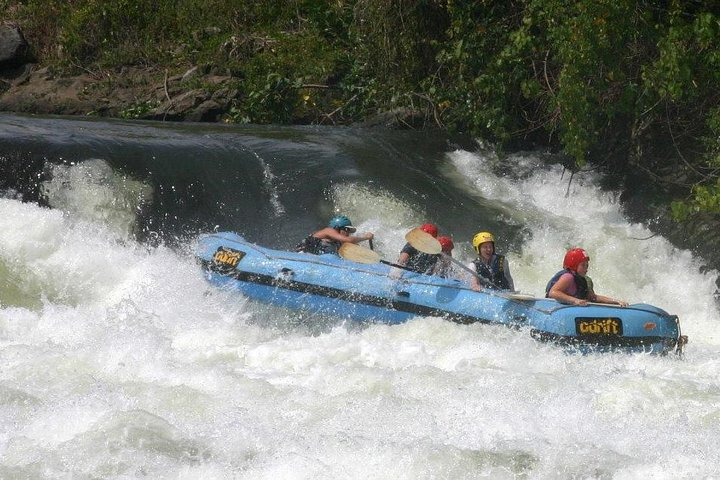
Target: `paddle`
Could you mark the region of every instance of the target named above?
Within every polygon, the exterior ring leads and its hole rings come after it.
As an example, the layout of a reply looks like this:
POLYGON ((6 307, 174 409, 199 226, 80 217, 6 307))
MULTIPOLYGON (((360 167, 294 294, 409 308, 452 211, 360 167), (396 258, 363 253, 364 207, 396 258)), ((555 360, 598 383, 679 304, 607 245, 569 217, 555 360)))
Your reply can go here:
MULTIPOLYGON (((407 267, 380 259, 379 254, 362 246, 346 242, 340 246, 338 253, 342 258, 359 263, 369 264, 376 263, 381 263, 409 271, 414 271, 407 267)), ((406 240, 414 247, 421 251, 426 250, 437 253, 438 246, 441 254, 442 250, 438 241, 430 235, 420 229, 416 229, 405 235, 406 240)), ((496 296, 513 300, 529 300, 533 298, 532 296, 527 294, 486 291, 485 293, 496 296)), ((477 277, 483 279, 478 274, 465 266, 448 255, 451 260, 477 277)))
POLYGON ((357 263, 368 264, 380 263, 410 271, 413 271, 405 266, 394 263, 381 259, 379 254, 372 250, 366 248, 359 245, 348 242, 342 244, 338 250, 338 254, 343 258, 357 263))
MULTIPOLYGON (((447 253, 443 252, 440 243, 431 235, 419 228, 415 228, 406 234, 405 238, 412 247, 424 253, 431 254, 440 254, 447 258, 453 263, 464 270, 468 272, 480 280, 499 290, 503 290, 493 282, 483 277, 476 272, 460 262, 447 253)), ((518 294, 526 297, 526 295, 518 294)))
MULTIPOLYGON (((555 299, 543 297, 534 297, 533 295, 525 294, 512 294, 508 296, 514 300, 525 301, 534 301, 549 300, 553 300, 563 306, 571 307, 576 305, 559 301, 555 299)), ((632 308, 630 305, 623 307, 618 304, 605 303, 591 302, 587 302, 584 306, 599 306, 619 308, 632 308)), ((638 310, 642 310, 643 309, 634 308, 638 310)))
POLYGON ((380 256, 377 252, 349 242, 345 242, 338 248, 338 255, 345 259, 364 264, 372 264, 380 262, 380 256))
POLYGON ((431 254, 438 254, 442 252, 441 244, 431 235, 419 228, 415 228, 407 233, 405 236, 407 242, 416 249, 424 253, 431 254))

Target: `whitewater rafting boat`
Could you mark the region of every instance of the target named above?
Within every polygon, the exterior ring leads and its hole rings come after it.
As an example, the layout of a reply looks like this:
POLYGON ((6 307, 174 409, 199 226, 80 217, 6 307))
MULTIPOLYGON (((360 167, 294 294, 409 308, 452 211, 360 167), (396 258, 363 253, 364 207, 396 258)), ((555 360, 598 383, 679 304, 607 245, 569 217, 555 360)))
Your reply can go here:
POLYGON ((434 316, 460 323, 482 323, 501 324, 527 330, 537 340, 562 344, 581 351, 614 350, 665 354, 672 351, 680 353, 686 340, 681 334, 678 318, 653 305, 635 304, 625 307, 596 304, 581 307, 561 304, 553 300, 509 293, 473 291, 463 282, 396 269, 388 262, 371 264, 354 262, 332 254, 318 255, 275 250, 258 246, 231 231, 201 235, 196 246, 196 256, 203 266, 212 285, 237 291, 257 301, 303 311, 334 315, 354 320, 398 324, 419 316, 434 316))

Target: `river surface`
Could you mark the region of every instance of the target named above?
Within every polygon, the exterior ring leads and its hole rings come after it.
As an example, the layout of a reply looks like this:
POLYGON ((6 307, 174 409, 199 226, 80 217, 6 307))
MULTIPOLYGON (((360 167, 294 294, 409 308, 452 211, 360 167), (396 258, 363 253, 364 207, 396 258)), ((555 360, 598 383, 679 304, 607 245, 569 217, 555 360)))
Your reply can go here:
POLYGON ((479 144, 459 145, 437 134, 343 128, 182 125, 0 115, 0 479, 556 479, 720 478, 720 314, 714 296, 718 272, 701 268, 706 263, 624 216, 617 192, 603 190, 599 173, 568 174, 539 154, 519 154, 504 162, 479 144), (342 318, 321 318, 256 304, 208 285, 191 252, 198 233, 231 229, 264 246, 290 248, 338 211, 349 216, 361 231, 375 232, 375 248, 388 260, 395 260, 408 230, 429 220, 455 238, 455 257, 468 262, 472 257, 471 236, 481 229, 494 232, 499 250, 508 254, 516 288, 540 296, 568 247, 582 245, 591 255, 590 273, 598 292, 633 302, 648 302, 679 316, 684 333, 691 337, 684 358, 615 354, 575 355, 532 340, 526 332, 485 325, 461 325, 434 318, 417 318, 403 325, 357 324, 342 318))

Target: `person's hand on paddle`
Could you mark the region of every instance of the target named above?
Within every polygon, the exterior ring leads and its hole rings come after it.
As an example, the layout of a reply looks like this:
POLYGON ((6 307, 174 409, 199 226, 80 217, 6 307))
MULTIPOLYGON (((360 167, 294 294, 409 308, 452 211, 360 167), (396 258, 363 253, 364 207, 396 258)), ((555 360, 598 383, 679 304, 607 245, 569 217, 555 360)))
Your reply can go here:
POLYGON ((618 300, 607 296, 598 295, 594 295, 594 300, 600 303, 615 304, 616 304, 621 307, 626 307, 629 305, 626 301, 622 300, 618 300))
POLYGON ((630 304, 623 300, 615 300, 614 298, 604 297, 603 297, 606 301, 602 303, 614 303, 622 307, 626 307, 630 304))

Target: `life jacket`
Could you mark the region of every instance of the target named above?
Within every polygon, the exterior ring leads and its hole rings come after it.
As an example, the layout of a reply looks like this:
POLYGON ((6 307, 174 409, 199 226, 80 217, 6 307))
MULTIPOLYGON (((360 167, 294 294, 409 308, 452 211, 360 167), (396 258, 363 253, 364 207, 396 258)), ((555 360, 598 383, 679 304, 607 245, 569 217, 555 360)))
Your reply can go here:
POLYGON ((506 290, 510 289, 510 285, 505 275, 504 269, 505 255, 493 254, 490 260, 489 264, 485 264, 480 258, 475 259, 473 262, 480 281, 481 285, 486 288, 502 289, 506 290))
POLYGON ((565 269, 558 272, 551 278, 546 287, 546 298, 549 298, 549 293, 552 287, 564 273, 572 273, 576 287, 576 292, 573 296, 579 299, 589 299, 589 292, 588 283, 586 279, 572 270, 568 269, 565 269))
POLYGON ((433 269, 433 274, 442 278, 451 278, 453 274, 453 270, 451 260, 448 258, 440 258, 436 263, 435 267, 433 269))
POLYGON ((402 252, 408 253, 409 257, 406 265, 406 268, 415 272, 425 274, 431 274, 433 269, 441 254, 429 254, 421 252, 407 243, 402 250, 402 252))
POLYGON ((329 253, 337 254, 341 243, 333 240, 319 239, 311 234, 307 237, 295 247, 295 251, 309 253, 317 255, 329 253))

